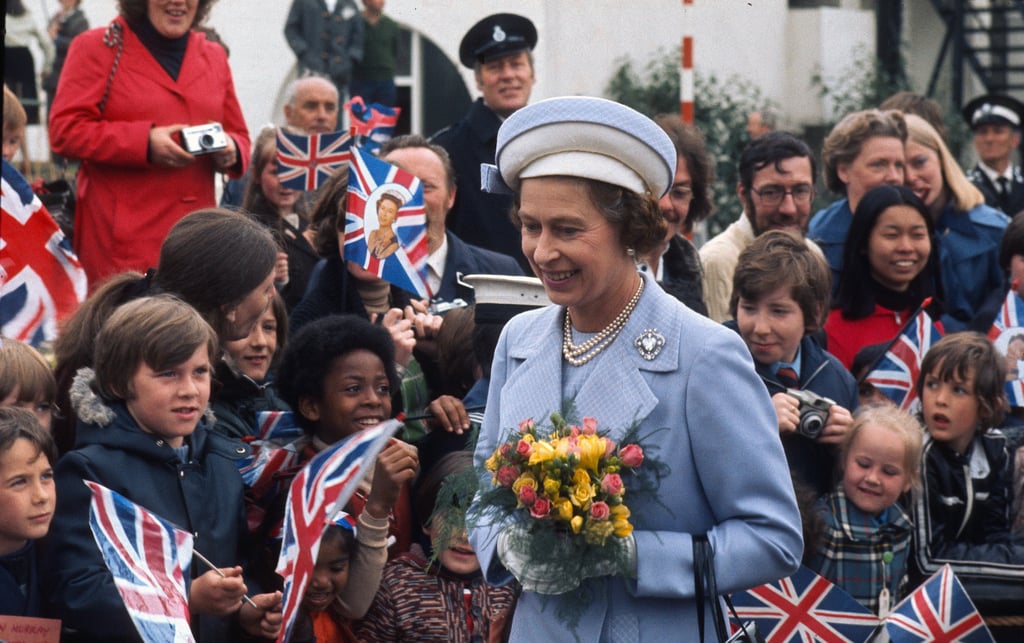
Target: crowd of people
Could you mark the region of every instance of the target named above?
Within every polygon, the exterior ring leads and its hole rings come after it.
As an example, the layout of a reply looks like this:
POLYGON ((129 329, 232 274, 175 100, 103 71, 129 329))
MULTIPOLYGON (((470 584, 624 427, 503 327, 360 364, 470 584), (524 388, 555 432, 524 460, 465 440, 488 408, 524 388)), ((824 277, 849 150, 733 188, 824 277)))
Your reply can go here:
MULTIPOLYGON (((707 542, 719 592, 729 594, 787 577, 806 564, 881 617, 942 565, 951 565, 984 616, 1024 616, 1024 410, 1006 396, 1024 356, 987 336, 1010 291, 1024 297, 1024 213, 1016 199, 1024 181, 1013 157, 1019 147, 1024 105, 1007 96, 980 96, 963 107, 980 161, 964 173, 946 144, 942 108, 909 92, 840 119, 817 154, 766 106, 750 117, 750 140, 738 160, 740 216, 698 249, 690 234, 712 211, 715 177, 701 131, 670 114, 649 118, 604 98, 564 97, 530 103, 538 32, 528 18, 502 12, 469 27, 458 49, 481 94, 464 118, 432 136, 399 135, 380 147, 379 158, 420 179, 431 299, 420 299, 346 257, 348 169, 309 193, 284 187, 277 173, 276 128, 247 132, 222 46, 200 29, 214 0, 163 3, 121 0, 117 19, 59 44, 48 126, 54 153, 80 163, 73 243, 89 279, 90 295, 61 326, 50 362, 27 343, 4 337, 0 350, 0 613, 61 619, 62 641, 141 640, 89 528, 89 480, 108 487, 189 532, 214 569, 193 562, 186 579, 190 626, 198 641, 274 639, 282 626, 281 577, 275 573, 289 482, 318 452, 394 417, 404 421, 342 511, 328 517, 292 641, 697 640, 716 610, 695 591, 707 542), (480 510, 481 497, 499 480, 485 465, 524 421, 544 422, 554 412, 597 420, 610 440, 638 436, 657 483, 628 497, 632 529, 616 541, 615 559, 554 578, 529 544, 529 522, 480 510), (892 341, 925 308, 945 336, 930 347, 909 381, 919 405, 904 412, 865 379, 892 341), (246 485, 239 468, 260 449, 288 454, 272 485, 246 485), (294 424, 285 439, 260 433, 269 412, 294 424), (821 181, 837 199, 814 215, 820 166, 821 181), (581 589, 588 598, 575 620, 561 618, 581 589), (217 207, 214 177, 231 178, 217 207), (220 123, 193 136, 193 126, 220 123)), ((285 32, 303 73, 288 89, 283 127, 301 135, 336 131, 345 95, 393 97, 394 22, 382 14, 383 2, 295 0, 285 32)), ((393 226, 405 196, 384 190, 374 202, 379 226, 366 234, 368 253, 385 262, 401 248, 393 226)), ((3 135, 5 176, 28 116, 5 86, 3 135)), ((75 2, 65 2, 51 30, 55 36, 83 27, 75 2)))

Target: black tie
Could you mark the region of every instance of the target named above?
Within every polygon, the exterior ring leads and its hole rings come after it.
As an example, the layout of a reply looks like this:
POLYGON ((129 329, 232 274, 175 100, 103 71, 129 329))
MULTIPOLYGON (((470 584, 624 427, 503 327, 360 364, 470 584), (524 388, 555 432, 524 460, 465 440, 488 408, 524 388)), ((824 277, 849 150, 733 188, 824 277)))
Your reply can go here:
POLYGON ((1006 176, 1002 176, 997 179, 998 184, 998 188, 1000 196, 1006 198, 1009 194, 1010 189, 1009 184, 1009 180, 1006 176))
POLYGON ((779 382, 788 388, 798 388, 799 384, 797 374, 793 368, 785 366, 778 368, 776 375, 779 382))

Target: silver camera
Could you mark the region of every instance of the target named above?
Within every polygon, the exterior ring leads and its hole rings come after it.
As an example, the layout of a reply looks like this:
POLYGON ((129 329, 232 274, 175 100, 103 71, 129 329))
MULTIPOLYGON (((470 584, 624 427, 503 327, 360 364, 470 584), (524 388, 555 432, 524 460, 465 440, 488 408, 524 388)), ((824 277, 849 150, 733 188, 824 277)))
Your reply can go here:
POLYGON ((213 122, 207 124, 183 128, 181 132, 182 148, 194 155, 198 155, 211 153, 227 148, 226 135, 220 123, 213 122))
POLYGON ((826 425, 831 407, 836 404, 833 400, 818 395, 809 390, 787 389, 786 393, 799 401, 799 421, 797 427, 797 433, 811 439, 816 439, 821 433, 826 425))

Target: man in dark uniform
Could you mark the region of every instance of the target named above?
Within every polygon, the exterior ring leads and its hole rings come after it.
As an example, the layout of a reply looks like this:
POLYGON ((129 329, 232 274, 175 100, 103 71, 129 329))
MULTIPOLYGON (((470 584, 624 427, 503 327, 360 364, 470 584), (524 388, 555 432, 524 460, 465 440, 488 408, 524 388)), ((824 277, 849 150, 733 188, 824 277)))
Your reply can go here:
POLYGON ((537 32, 531 21, 524 17, 512 14, 495 14, 483 19, 471 28, 461 41, 459 53, 462 64, 474 70, 477 87, 483 96, 477 99, 463 119, 435 134, 431 139, 447 150, 454 165, 457 181, 456 200, 448 218, 448 228, 466 242, 514 257, 526 271, 531 270, 521 251, 519 231, 509 222, 508 213, 512 204, 511 196, 490 194, 481 191, 480 163, 494 163, 497 133, 502 121, 514 112, 527 104, 535 81, 532 54, 537 38, 537 32))
POLYGON ((1012 153, 1020 145, 1020 133, 1024 104, 1008 96, 994 95, 983 95, 973 99, 964 106, 962 114, 974 133, 974 143, 979 161, 969 173, 969 178, 982 192, 988 205, 998 208, 1011 216, 1024 209, 1024 176, 1019 165, 1012 163, 1012 153))

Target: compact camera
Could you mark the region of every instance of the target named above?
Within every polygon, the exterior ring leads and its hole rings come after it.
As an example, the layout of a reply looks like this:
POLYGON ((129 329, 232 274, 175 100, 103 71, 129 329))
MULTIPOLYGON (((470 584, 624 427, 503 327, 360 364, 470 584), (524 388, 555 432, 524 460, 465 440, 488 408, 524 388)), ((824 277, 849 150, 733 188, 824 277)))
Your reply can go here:
POLYGON ((212 153, 226 148, 228 143, 221 123, 212 122, 207 124, 183 128, 180 134, 183 148, 194 155, 198 155, 212 153))
POLYGON ((822 432, 827 422, 830 408, 837 403, 833 400, 820 396, 808 390, 787 389, 787 394, 799 400, 799 421, 797 427, 797 433, 811 439, 816 439, 822 432))

